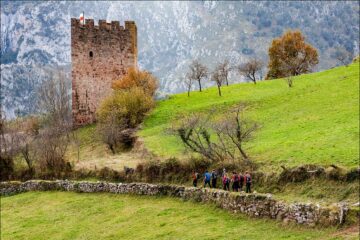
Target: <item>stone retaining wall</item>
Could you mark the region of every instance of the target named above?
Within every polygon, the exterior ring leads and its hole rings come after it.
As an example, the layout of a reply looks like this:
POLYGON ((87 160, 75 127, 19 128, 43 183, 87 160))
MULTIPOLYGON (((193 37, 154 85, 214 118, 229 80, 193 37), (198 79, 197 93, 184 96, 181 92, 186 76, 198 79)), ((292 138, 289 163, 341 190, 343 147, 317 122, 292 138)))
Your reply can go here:
POLYGON ((270 194, 256 194, 232 193, 218 189, 208 189, 170 185, 139 183, 118 183, 96 182, 82 182, 61 180, 55 181, 37 181, 34 180, 25 182, 0 182, 0 195, 5 196, 30 191, 65 191, 90 193, 99 192, 105 192, 119 194, 129 194, 159 196, 168 196, 180 198, 186 200, 190 200, 207 203, 213 203, 222 208, 237 213, 244 213, 253 217, 263 217, 312 226, 318 225, 327 226, 339 225, 344 223, 348 209, 346 205, 340 204, 334 204, 326 207, 313 204, 305 204, 301 203, 289 204, 273 199, 270 194))

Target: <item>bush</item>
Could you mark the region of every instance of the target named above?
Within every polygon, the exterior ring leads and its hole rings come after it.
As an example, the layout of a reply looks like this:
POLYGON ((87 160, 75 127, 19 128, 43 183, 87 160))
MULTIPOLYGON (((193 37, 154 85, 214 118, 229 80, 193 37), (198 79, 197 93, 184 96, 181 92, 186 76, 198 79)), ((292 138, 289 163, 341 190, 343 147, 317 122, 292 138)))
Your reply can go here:
POLYGON ((346 174, 346 181, 351 182, 355 180, 360 179, 360 168, 357 168, 349 170, 346 174))
POLYGON ((133 147, 136 140, 136 136, 135 134, 137 126, 142 122, 146 114, 154 105, 154 96, 158 86, 158 79, 150 73, 146 71, 141 71, 134 68, 130 68, 125 76, 119 80, 113 82, 112 88, 115 90, 112 95, 105 99, 103 101, 97 111, 98 131, 104 141, 112 152, 115 153, 119 150, 123 150, 133 147))
POLYGON ((324 168, 309 164, 310 165, 305 165, 292 168, 288 169, 284 167, 282 168, 284 169, 281 173, 279 177, 279 182, 283 183, 294 182, 302 182, 312 177, 319 177, 323 176, 325 171, 324 168))
POLYGON ((43 129, 41 133, 37 137, 34 146, 36 152, 35 156, 36 160, 41 172, 52 176, 57 177, 61 176, 62 172, 66 172, 71 171, 71 165, 66 161, 65 156, 69 141, 68 129, 63 126, 54 127, 56 126, 43 129))
POLYGON ((103 140, 108 146, 113 153, 120 149, 128 148, 132 147, 136 139, 135 133, 135 129, 143 120, 146 114, 154 105, 154 101, 152 97, 148 95, 140 88, 137 87, 122 91, 116 89, 113 94, 104 100, 97 111, 97 118, 99 122, 97 129, 103 140))
POLYGON ((337 181, 341 181, 345 179, 345 170, 341 168, 332 166, 325 169, 326 177, 331 180, 337 181))
POLYGON ((158 87, 158 81, 156 77, 154 76, 149 72, 145 71, 141 71, 134 68, 130 68, 125 76, 119 80, 113 82, 112 88, 115 90, 129 90, 133 88, 141 88, 146 94, 150 96, 154 96, 156 91, 158 87))
POLYGON ((2 181, 9 180, 11 179, 13 174, 14 174, 14 163, 13 159, 9 157, 5 157, 0 155, 0 180, 2 181))
POLYGON ((154 105, 154 101, 151 96, 148 95, 140 88, 135 87, 125 91, 116 91, 102 102, 97 112, 97 118, 100 123, 104 123, 110 118, 114 118, 116 124, 120 125, 124 125, 128 128, 132 128, 136 127, 140 123, 141 123, 146 114, 154 105))
POLYGON ((158 179, 160 172, 160 162, 158 161, 149 161, 149 162, 145 164, 144 172, 145 176, 147 182, 154 182, 154 180, 158 179))
POLYGON ((195 170, 199 172, 203 172, 208 169, 211 165, 212 164, 210 160, 209 159, 200 157, 201 158, 195 158, 193 157, 189 159, 189 167, 191 170, 195 170))
POLYGON ((162 165, 162 172, 166 174, 167 173, 175 173, 180 171, 182 167, 181 164, 178 159, 174 158, 170 158, 163 162, 162 165))

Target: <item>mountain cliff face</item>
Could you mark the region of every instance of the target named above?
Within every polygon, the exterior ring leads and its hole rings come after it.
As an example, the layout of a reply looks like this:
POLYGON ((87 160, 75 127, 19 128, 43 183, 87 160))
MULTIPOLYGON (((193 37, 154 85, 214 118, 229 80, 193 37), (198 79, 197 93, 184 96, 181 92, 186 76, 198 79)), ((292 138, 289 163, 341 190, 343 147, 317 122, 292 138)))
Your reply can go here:
MULTIPOLYGON (((66 67, 70 72, 71 61, 70 46, 70 18, 79 16, 80 12, 85 11, 85 18, 103 19, 124 21, 129 20, 136 21, 138 32, 139 66, 152 72, 161 80, 161 92, 175 93, 184 90, 180 78, 187 69, 188 64, 194 59, 199 59, 212 68, 220 59, 229 58, 232 64, 240 63, 253 56, 267 60, 267 51, 272 39, 279 36, 287 29, 300 29, 305 35, 308 41, 316 47, 320 54, 320 63, 314 70, 330 68, 337 64, 333 56, 335 48, 340 46, 358 55, 359 35, 359 7, 357 2, 206 2, 48 2, 19 2, 3 1, 1 8, 1 101, 3 109, 10 118, 16 110, 20 115, 33 111, 37 87, 46 79, 45 67, 58 65, 66 67)), ((232 82, 240 78, 233 73, 232 82)))

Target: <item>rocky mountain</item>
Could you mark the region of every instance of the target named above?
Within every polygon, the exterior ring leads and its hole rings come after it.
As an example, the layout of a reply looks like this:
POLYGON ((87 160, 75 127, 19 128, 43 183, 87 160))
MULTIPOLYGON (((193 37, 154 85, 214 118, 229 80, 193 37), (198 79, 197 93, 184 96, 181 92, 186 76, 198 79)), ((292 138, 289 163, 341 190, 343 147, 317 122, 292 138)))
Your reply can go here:
MULTIPOLYGON (((46 72, 44 68, 57 65, 64 66, 70 71, 70 17, 78 17, 83 10, 86 18, 113 20, 133 20, 137 22, 138 34, 139 64, 141 68, 149 70, 159 77, 161 84, 161 91, 165 93, 181 92, 184 88, 180 80, 191 60, 200 59, 211 68, 221 59, 228 58, 234 65, 254 56, 267 60, 267 50, 272 39, 279 36, 287 29, 300 29, 305 35, 308 41, 316 47, 320 54, 320 63, 314 71, 334 67, 337 63, 333 56, 335 47, 342 47, 355 54, 359 53, 359 2, 303 2, 299 1, 255 2, 220 2, 210 1, 188 2, 136 2, 99 2, 93 1, 75 2, 33 2, 1 1, 1 98, 2 108, 10 118, 16 113, 23 114, 33 111, 37 88, 41 82, 46 80, 46 72)), ((237 75, 233 74, 232 82, 240 79, 237 75)))

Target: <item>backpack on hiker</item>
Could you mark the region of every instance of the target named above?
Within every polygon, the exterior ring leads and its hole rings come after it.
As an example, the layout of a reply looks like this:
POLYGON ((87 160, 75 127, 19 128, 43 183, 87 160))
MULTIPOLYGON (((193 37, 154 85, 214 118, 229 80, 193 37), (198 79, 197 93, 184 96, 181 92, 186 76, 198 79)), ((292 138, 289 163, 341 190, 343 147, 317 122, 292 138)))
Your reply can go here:
POLYGON ((251 182, 251 176, 245 176, 246 182, 248 184, 252 183, 251 182))
POLYGON ((242 175, 239 176, 240 185, 242 185, 245 181, 245 177, 242 175))
POLYGON ((223 179, 223 185, 229 184, 230 183, 230 179, 228 177, 224 176, 223 179))
POLYGON ((199 180, 200 178, 200 174, 196 172, 195 175, 196 180, 199 180))
POLYGON ((217 175, 214 171, 214 173, 212 173, 212 179, 217 179, 217 175))
POLYGON ((236 174, 234 177, 234 182, 239 182, 239 180, 240 180, 238 175, 236 174))

